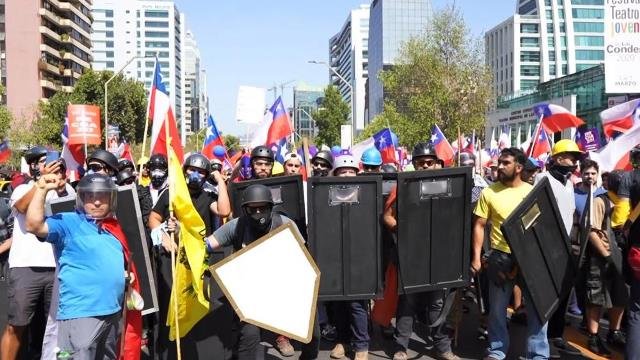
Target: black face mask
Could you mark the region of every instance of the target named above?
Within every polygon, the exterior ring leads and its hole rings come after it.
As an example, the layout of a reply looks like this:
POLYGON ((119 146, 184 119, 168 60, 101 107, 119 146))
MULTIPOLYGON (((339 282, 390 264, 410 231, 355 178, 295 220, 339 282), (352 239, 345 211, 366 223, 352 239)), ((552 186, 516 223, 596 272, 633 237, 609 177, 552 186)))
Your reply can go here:
POLYGON ((203 176, 196 172, 193 172, 187 176, 187 185, 190 191, 192 191, 196 192, 201 190, 206 180, 207 179, 203 176))
POLYGON ((329 169, 322 169, 318 168, 320 169, 312 169, 312 176, 323 177, 325 177, 329 175, 329 169))
POLYGON ((259 213, 249 214, 245 209, 245 213, 248 217, 250 224, 253 229, 260 234, 265 234, 270 228, 272 220, 272 209, 270 208, 263 212, 259 213))
POLYGON ((577 166, 569 166, 565 165, 553 164, 549 170, 550 174, 555 178, 560 181, 564 183, 577 168, 577 166))

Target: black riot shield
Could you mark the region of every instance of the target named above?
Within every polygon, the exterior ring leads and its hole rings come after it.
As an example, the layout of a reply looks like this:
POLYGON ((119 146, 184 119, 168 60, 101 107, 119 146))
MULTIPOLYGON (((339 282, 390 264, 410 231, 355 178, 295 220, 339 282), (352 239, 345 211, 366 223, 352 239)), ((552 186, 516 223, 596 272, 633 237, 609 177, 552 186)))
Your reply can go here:
MULTIPOLYGON (((144 307, 141 313, 144 315, 158 311, 158 306, 157 289, 152 269, 149 246, 142 221, 142 217, 135 185, 118 186, 117 210, 116 216, 127 238, 130 252, 140 279, 141 291, 141 295, 144 301, 144 307)), ((50 214, 54 214, 62 212, 75 211, 75 197, 65 197, 63 198, 51 200, 46 207, 46 212, 50 214)))
POLYGON ((397 239, 399 270, 398 290, 401 294, 465 286, 469 280, 471 209, 471 189, 473 185, 470 166, 435 170, 417 171, 398 174, 397 201, 397 239))
POLYGON ((543 178, 502 224, 501 230, 519 266, 520 274, 529 293, 538 317, 542 323, 546 323, 557 307, 559 302, 571 289, 576 272, 570 250, 568 237, 554 196, 551 187, 547 178, 543 178))
POLYGON ((243 191, 249 186, 255 184, 261 184, 270 188, 275 205, 273 210, 281 212, 294 221, 299 228, 304 237, 305 234, 304 229, 306 222, 305 205, 303 192, 302 175, 292 175, 290 176, 279 176, 262 179, 248 180, 230 184, 229 189, 230 198, 234 217, 239 217, 242 213, 241 201, 243 191))
POLYGON ((381 176, 359 176, 357 177, 313 177, 308 179, 307 188, 309 212, 309 249, 321 272, 319 295, 319 300, 353 300, 374 298, 382 291, 381 224, 380 220, 382 211, 381 184, 381 176))

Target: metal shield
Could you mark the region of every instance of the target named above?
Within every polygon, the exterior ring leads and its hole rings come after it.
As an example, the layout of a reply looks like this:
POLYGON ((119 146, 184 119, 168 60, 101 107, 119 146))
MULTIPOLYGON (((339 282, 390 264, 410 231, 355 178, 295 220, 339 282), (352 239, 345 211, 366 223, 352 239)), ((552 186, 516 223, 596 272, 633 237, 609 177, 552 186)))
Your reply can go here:
POLYGON ((567 235, 555 198, 547 178, 543 178, 504 222, 500 228, 511 249, 512 253, 519 266, 519 272, 529 293, 537 314, 541 322, 545 324, 557 307, 560 299, 564 298, 571 289, 576 273, 567 235))
POLYGON ((397 200, 397 240, 399 264, 398 291, 402 294, 465 286, 469 281, 469 267, 471 234, 470 230, 472 213, 470 208, 472 183, 471 168, 466 167, 398 173, 397 200))
POLYGON ((308 179, 307 186, 309 213, 308 235, 310 251, 322 273, 319 294, 319 300, 347 300, 370 299, 380 294, 382 290, 381 233, 382 196, 381 198, 381 176, 358 176, 356 177, 313 177, 308 179))
MULTIPOLYGON (((138 200, 137 190, 135 185, 118 186, 118 192, 116 216, 127 238, 130 252, 132 258, 137 270, 141 287, 141 295, 144 301, 143 315, 159 311, 156 285, 152 270, 149 246, 146 236, 140 208, 138 200)), ((64 212, 75 211, 75 197, 65 197, 58 199, 54 199, 50 201, 46 208, 47 213, 54 214, 64 212)))

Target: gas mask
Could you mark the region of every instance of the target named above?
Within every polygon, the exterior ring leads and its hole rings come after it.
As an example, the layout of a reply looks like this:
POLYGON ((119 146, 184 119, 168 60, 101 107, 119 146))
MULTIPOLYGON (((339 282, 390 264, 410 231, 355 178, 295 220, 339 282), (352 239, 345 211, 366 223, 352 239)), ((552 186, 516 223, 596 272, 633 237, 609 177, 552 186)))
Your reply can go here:
POLYGON ((272 207, 268 207, 263 211, 261 213, 248 211, 247 207, 244 210, 245 214, 249 217, 251 227, 259 233, 264 234, 268 231, 271 225, 272 207))
POLYGON ((160 189, 164 184, 166 180, 167 176, 167 174, 165 170, 158 169, 154 169, 150 174, 151 180, 151 184, 154 189, 160 189))
POLYGON ((187 175, 187 185, 190 190, 194 190, 197 191, 201 190, 206 180, 206 177, 195 171, 187 175))

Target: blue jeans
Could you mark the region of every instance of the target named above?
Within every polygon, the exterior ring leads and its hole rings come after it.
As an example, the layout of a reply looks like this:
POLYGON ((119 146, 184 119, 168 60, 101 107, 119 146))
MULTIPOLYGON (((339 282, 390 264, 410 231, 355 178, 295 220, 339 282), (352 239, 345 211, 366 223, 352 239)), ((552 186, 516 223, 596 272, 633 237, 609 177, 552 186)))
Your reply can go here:
POLYGON ((640 284, 640 280, 634 278, 632 281, 629 303, 628 318, 628 326, 626 348, 626 354, 625 358, 631 360, 640 360, 640 284))
MULTIPOLYGON (((509 345, 509 332, 507 326, 507 309, 515 282, 514 280, 499 278, 498 272, 508 273, 513 267, 514 263, 510 255, 493 249, 488 260, 489 300, 490 308, 488 319, 488 334, 489 346, 487 350, 487 355, 499 359, 505 359, 508 353, 509 345)), ((547 324, 540 324, 531 300, 526 301, 527 319, 527 359, 548 359, 550 355, 549 345, 547 339, 547 324)), ((528 297, 527 291, 523 287, 523 294, 528 297)))
POLYGON ((338 336, 337 342, 351 345, 353 350, 357 352, 362 351, 367 351, 369 346, 368 318, 367 307, 368 300, 357 300, 355 301, 339 301, 334 304, 334 309, 336 316, 336 325, 338 336))

